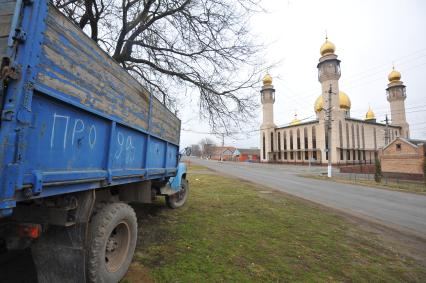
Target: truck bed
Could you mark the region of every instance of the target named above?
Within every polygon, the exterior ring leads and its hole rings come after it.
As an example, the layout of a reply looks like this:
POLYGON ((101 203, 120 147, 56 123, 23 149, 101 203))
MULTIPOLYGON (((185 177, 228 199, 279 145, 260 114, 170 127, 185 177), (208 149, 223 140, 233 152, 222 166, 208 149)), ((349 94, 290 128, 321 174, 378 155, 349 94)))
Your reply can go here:
POLYGON ((11 27, 12 19, 14 12, 15 8, 16 0, 0 0, 0 58, 7 56, 7 42, 11 27))
POLYGON ((16 27, 11 26, 15 4, 23 1, 0 0, 0 57, 11 57, 11 65, 20 71, 20 78, 9 82, 5 95, 0 132, 2 142, 0 146, 0 216, 9 214, 18 201, 151 179, 162 179, 176 174, 180 133, 180 120, 163 105, 136 80, 130 75, 93 41, 46 0, 35 1, 30 5, 22 4, 19 27, 26 32, 26 39, 19 43, 15 42, 14 48, 7 48, 7 39, 16 27))

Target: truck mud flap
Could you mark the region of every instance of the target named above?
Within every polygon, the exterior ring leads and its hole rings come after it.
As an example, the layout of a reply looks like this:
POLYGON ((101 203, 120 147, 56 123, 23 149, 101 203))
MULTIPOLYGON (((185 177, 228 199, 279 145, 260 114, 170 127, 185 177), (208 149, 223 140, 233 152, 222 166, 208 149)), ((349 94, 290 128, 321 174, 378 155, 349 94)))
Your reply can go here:
POLYGON ((36 266, 38 281, 39 283, 50 282, 86 282, 85 269, 85 261, 86 249, 85 251, 87 229, 95 200, 95 196, 94 191, 87 191, 78 194, 79 204, 76 215, 76 224, 70 227, 51 226, 46 232, 31 248, 34 262, 36 266))
POLYGON ((48 243, 39 243, 33 246, 32 249, 33 258, 36 265, 38 282, 40 283, 49 282, 86 282, 85 275, 85 248, 74 248, 67 246, 53 245, 48 243))

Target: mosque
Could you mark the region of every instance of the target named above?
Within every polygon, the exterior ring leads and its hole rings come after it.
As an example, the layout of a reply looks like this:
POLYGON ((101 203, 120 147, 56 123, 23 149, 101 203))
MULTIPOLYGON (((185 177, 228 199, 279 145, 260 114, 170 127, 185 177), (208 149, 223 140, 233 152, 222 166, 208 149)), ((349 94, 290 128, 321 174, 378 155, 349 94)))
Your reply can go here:
POLYGON ((364 119, 353 118, 350 114, 351 104, 349 96, 339 88, 339 80, 341 76, 340 61, 335 53, 335 45, 327 39, 320 49, 321 56, 318 65, 318 79, 321 84, 322 94, 315 100, 314 109, 317 119, 309 121, 301 121, 296 118, 289 125, 277 127, 274 122, 273 106, 275 101, 275 90, 272 84, 272 77, 267 73, 263 79, 263 85, 261 91, 261 99, 263 114, 263 119, 260 129, 260 162, 310 163, 327 164, 329 155, 333 164, 351 164, 374 163, 378 149, 384 146, 397 137, 409 138, 409 126, 406 120, 405 110, 406 88, 401 79, 401 74, 393 68, 388 77, 389 82, 386 89, 387 99, 390 105, 391 123, 379 123, 376 119, 373 110, 369 107, 364 119))

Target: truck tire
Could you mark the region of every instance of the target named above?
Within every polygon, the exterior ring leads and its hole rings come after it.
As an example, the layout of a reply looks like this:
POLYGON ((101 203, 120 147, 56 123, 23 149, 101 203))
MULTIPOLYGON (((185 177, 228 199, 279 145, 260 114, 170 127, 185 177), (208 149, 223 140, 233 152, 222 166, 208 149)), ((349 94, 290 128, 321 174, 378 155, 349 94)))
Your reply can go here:
POLYGON ((115 283, 120 281, 125 275, 132 260, 136 245, 137 235, 137 219, 134 211, 129 205, 122 203, 111 203, 104 207, 95 214, 92 219, 89 228, 89 236, 86 265, 87 267, 87 282, 115 283))
POLYGON ((182 187, 180 191, 175 194, 168 196, 166 196, 166 202, 167 206, 173 209, 175 209, 180 207, 184 205, 188 197, 189 193, 189 181, 183 178, 181 182, 182 182, 182 187))

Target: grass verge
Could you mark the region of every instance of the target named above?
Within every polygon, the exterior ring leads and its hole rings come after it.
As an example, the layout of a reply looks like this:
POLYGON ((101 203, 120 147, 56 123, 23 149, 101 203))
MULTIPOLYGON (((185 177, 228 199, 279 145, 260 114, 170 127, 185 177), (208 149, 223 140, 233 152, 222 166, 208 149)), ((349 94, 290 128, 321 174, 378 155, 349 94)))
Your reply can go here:
POLYGON ((331 179, 326 176, 315 175, 309 174, 300 174, 301 177, 324 180, 328 181, 332 181, 340 183, 361 185, 364 186, 377 188, 390 190, 421 194, 426 194, 426 185, 421 182, 407 182, 403 181, 395 182, 386 182, 382 180, 382 183, 377 183, 373 180, 357 179, 350 179, 339 177, 332 177, 331 179))
POLYGON ((140 223, 138 248, 131 267, 123 282, 262 282, 285 281, 339 281, 426 282, 426 270, 424 266, 410 257, 403 256, 391 247, 385 246, 375 235, 352 225, 339 215, 305 202, 291 198, 279 192, 268 191, 246 182, 211 174, 189 174, 190 188, 190 197, 185 207, 175 210, 165 209, 163 201, 147 206, 135 206, 140 223))

